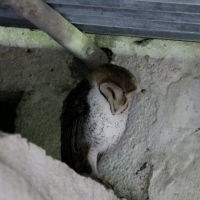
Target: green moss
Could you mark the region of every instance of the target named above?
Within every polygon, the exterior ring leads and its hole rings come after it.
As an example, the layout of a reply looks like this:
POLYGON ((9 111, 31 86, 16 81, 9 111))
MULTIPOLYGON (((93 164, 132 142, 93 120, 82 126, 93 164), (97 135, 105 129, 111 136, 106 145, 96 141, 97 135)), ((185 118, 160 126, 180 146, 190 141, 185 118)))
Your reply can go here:
POLYGON ((0 45, 13 47, 17 47, 42 48, 63 48, 49 36, 47 34, 40 30, 33 30, 22 28, 24 29, 20 28, 0 27, 0 45))

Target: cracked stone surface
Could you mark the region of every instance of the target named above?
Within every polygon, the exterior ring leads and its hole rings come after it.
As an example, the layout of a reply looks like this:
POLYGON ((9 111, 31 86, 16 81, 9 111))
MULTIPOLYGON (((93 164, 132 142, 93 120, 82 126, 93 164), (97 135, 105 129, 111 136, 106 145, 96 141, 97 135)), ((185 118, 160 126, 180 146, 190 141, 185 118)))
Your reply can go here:
MULTIPOLYGON (((113 185, 116 194, 121 197, 125 197, 130 200, 191 200, 198 200, 200 195, 200 172, 199 168, 200 162, 200 91, 200 43, 151 39, 145 40, 140 38, 100 35, 87 35, 101 47, 108 47, 113 51, 112 63, 120 65, 130 70, 137 78, 139 85, 131 107, 126 130, 123 138, 115 149, 111 150, 100 162, 98 167, 101 175, 113 185)), ((20 42, 12 46, 14 35, 11 42, 1 42, 0 53, 0 91, 8 90, 21 90, 25 92, 17 110, 18 116, 16 122, 17 131, 27 138, 45 149, 47 154, 59 159, 59 137, 60 133, 59 116, 63 100, 69 91, 81 78, 84 73, 81 62, 74 61, 72 56, 58 46, 54 45, 50 49, 46 49, 46 43, 38 48, 31 49, 34 38, 37 42, 37 33, 25 33, 23 40, 24 46, 20 46, 20 42), (27 46, 32 50, 32 56, 26 53, 27 46), (33 74, 33 78, 28 78, 29 74, 33 74), (31 42, 26 38, 31 35, 31 42), (54 65, 54 72, 50 72, 54 65)), ((48 41, 44 36, 40 41, 48 41)))

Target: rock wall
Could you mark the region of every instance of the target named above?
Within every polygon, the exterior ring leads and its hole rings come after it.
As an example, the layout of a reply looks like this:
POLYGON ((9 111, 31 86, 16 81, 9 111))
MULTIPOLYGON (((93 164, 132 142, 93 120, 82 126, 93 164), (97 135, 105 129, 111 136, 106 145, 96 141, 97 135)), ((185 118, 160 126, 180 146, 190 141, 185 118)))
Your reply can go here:
POLYGON ((200 119, 200 93, 198 92, 200 89, 200 43, 183 42, 155 40, 149 40, 139 43, 131 38, 126 38, 126 42, 116 43, 113 49, 116 53, 112 62, 127 68, 135 74, 139 82, 138 92, 132 106, 129 118, 127 124, 127 131, 116 152, 111 156, 107 158, 100 164, 100 168, 106 178, 108 178, 115 187, 116 192, 130 199, 173 200, 199 199, 200 194, 199 190, 200 182, 199 168, 197 167, 200 163, 199 155, 200 149, 200 119), (124 54, 122 49, 130 49, 124 54))
MULTIPOLYGON (((138 79, 139 86, 131 108, 126 131, 118 146, 102 159, 99 165, 100 173, 111 182, 117 195, 132 200, 158 200, 163 199, 178 200, 199 199, 200 174, 198 167, 200 163, 199 155, 200 151, 200 111, 200 65, 200 44, 191 42, 179 42, 175 41, 114 36, 87 35, 101 47, 108 47, 114 52, 112 62, 129 69, 138 79)), ((17 110, 18 116, 16 122, 17 131, 27 138, 45 149, 47 154, 59 159, 59 138, 60 132, 59 117, 63 100, 69 91, 85 73, 85 68, 82 63, 76 60, 59 46, 39 31, 34 32, 24 29, 15 29, 15 32, 2 28, 0 36, 4 41, 0 40, 0 90, 21 90, 25 91, 24 95, 17 110), (12 38, 22 35, 17 41, 12 38)))
POLYGON ((15 92, 20 91, 24 91, 24 94, 20 103, 17 109, 16 130, 31 141, 46 149, 48 155, 51 155, 55 158, 60 158, 59 145, 60 126, 59 117, 60 111, 61 113, 62 101, 68 91, 75 83, 71 77, 68 65, 72 62, 73 57, 65 51, 45 34, 40 31, 31 31, 27 29, 21 29, 5 28, 1 27, 0 34, 0 81, 0 91, 15 92))

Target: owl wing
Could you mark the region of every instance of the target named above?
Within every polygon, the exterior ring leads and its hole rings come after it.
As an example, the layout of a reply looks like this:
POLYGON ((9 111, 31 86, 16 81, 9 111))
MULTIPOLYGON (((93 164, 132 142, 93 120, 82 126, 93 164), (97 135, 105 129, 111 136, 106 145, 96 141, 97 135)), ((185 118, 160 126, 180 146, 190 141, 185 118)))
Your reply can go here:
POLYGON ((87 96, 90 89, 90 84, 88 80, 84 79, 71 91, 63 103, 62 113, 60 118, 61 120, 61 155, 62 161, 66 163, 78 173, 89 173, 90 168, 87 162, 87 155, 90 147, 87 143, 84 138, 83 131, 83 123, 89 112, 89 106, 87 102, 87 96))

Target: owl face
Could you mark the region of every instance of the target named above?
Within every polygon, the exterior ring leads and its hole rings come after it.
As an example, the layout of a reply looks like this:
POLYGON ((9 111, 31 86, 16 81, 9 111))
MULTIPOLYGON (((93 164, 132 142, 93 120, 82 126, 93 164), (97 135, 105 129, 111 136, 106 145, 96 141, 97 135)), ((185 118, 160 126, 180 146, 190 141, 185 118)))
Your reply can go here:
POLYGON ((119 114, 123 112, 128 108, 129 104, 132 99, 134 95, 134 91, 133 91, 126 93, 122 88, 118 86, 114 83, 110 82, 105 82, 100 85, 99 89, 101 93, 106 99, 109 103, 110 105, 110 109, 113 115, 115 115, 119 114))
POLYGON ((131 72, 124 68, 116 65, 110 64, 103 64, 105 65, 98 66, 92 73, 87 76, 87 79, 92 83, 90 84, 97 85, 97 86, 101 94, 103 95, 110 105, 110 109, 113 115, 116 115, 121 113, 125 111, 128 107, 134 95, 134 92, 137 88, 137 82, 134 76, 131 72))

